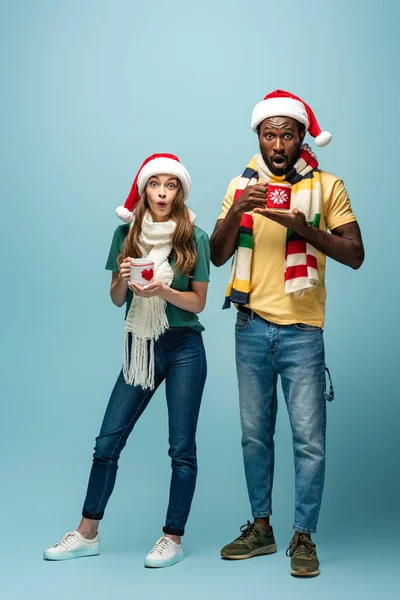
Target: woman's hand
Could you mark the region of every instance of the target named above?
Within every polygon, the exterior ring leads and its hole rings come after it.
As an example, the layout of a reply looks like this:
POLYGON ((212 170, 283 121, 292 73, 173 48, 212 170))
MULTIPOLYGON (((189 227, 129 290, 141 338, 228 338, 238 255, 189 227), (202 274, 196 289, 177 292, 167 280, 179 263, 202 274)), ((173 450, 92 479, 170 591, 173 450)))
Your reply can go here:
POLYGON ((120 266, 119 269, 119 279, 123 279, 127 282, 131 281, 130 280, 130 277, 131 257, 127 257, 122 261, 120 266))
POLYGON ((136 282, 131 282, 127 283, 130 290, 139 297, 149 298, 154 296, 158 296, 167 302, 186 311, 192 312, 196 314, 200 313, 204 308, 206 302, 208 282, 191 282, 191 290, 183 292, 174 289, 164 283, 158 281, 142 286, 136 282))
POLYGON ((155 296, 160 296, 166 288, 165 284, 159 281, 155 281, 149 284, 142 286, 136 282, 129 281, 128 286, 131 291, 138 297, 149 298, 155 296))

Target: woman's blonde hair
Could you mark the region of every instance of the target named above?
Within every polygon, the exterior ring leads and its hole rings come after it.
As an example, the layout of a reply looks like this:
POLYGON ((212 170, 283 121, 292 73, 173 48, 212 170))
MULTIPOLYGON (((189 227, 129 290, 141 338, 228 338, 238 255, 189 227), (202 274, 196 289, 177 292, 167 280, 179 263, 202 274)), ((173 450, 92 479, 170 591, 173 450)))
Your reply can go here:
MULTIPOLYGON (((180 272, 185 275, 189 276, 193 270, 197 259, 197 249, 194 240, 194 226, 190 218, 189 211, 185 204, 182 186, 178 179, 178 184, 177 193, 172 204, 172 208, 169 218, 177 223, 172 239, 172 250, 176 263, 173 270, 180 272)), ((139 258, 143 256, 139 246, 139 241, 142 227, 142 223, 145 213, 148 208, 148 203, 146 193, 145 189, 134 211, 134 222, 125 240, 124 245, 118 259, 118 266, 126 257, 139 258)))

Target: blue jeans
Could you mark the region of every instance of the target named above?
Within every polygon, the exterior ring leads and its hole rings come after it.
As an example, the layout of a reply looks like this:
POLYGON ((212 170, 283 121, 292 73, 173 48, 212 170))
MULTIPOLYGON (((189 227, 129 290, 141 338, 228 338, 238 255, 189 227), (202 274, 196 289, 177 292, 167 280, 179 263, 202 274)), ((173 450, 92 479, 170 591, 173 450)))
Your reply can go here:
POLYGON ((169 328, 155 344, 155 389, 151 390, 127 384, 121 371, 110 398, 99 435, 96 439, 95 452, 82 514, 86 518, 99 520, 103 518, 105 509, 114 487, 120 454, 135 424, 145 409, 157 388, 165 379, 169 424, 169 453, 172 463, 172 473, 169 502, 164 533, 183 535, 194 493, 197 475, 196 430, 201 400, 207 372, 206 358, 201 334, 192 328, 169 328))
POLYGON ((253 518, 263 518, 272 514, 272 493, 274 469, 274 437, 277 409, 277 377, 280 376, 292 430, 295 468, 295 505, 294 530, 312 534, 316 529, 323 491, 325 468, 326 399, 333 400, 333 389, 326 393, 325 365, 323 332, 322 328, 299 324, 282 326, 266 321, 251 311, 250 313, 238 312, 236 326, 236 359, 239 388, 242 441, 246 479, 253 518))

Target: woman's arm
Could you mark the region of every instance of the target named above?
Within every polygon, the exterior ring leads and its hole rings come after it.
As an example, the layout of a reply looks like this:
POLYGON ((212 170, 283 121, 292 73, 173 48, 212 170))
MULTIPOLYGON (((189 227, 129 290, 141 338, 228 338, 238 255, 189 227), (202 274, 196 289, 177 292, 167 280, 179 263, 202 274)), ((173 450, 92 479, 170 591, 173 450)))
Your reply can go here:
POLYGON ((131 258, 127 257, 121 264, 119 269, 119 273, 112 272, 112 280, 110 290, 110 294, 112 301, 116 306, 120 307, 124 305, 126 301, 127 297, 128 288, 128 284, 130 277, 130 266, 131 258))
POLYGON ((182 309, 196 314, 201 313, 204 309, 206 302, 208 286, 208 282, 191 282, 191 291, 186 292, 178 291, 169 287, 164 285, 161 291, 158 295, 171 304, 182 309))
POLYGON ((206 301, 208 286, 208 282, 191 282, 191 291, 184 292, 173 289, 163 283, 156 281, 143 287, 135 282, 129 282, 128 286, 138 297, 151 297, 156 295, 173 305, 181 309, 197 314, 203 311, 206 301))

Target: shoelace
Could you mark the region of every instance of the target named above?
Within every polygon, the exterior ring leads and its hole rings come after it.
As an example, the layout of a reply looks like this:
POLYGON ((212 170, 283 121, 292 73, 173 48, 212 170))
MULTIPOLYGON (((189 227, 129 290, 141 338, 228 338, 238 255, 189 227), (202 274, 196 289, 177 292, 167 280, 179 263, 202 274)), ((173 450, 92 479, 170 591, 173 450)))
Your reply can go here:
POLYGON ((161 556, 166 549, 168 549, 168 548, 170 544, 170 540, 165 537, 161 537, 156 543, 156 544, 151 552, 151 554, 158 554, 161 556))
POLYGON ((78 536, 77 536, 76 532, 69 532, 62 538, 63 539, 54 546, 60 546, 65 549, 66 548, 76 540, 78 536))
POLYGON ((243 533, 239 536, 239 539, 245 540, 252 535, 257 535, 258 537, 259 533, 255 528, 255 522, 252 523, 249 521, 246 522, 248 523, 240 527, 240 531, 243 533))
POLYGON ((297 550, 303 550, 307 554, 312 554, 314 550, 313 544, 309 538, 300 534, 292 545, 291 543, 286 551, 286 556, 290 557, 294 555, 297 550))

